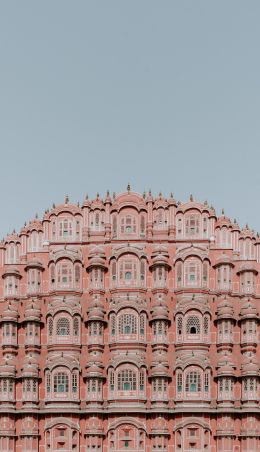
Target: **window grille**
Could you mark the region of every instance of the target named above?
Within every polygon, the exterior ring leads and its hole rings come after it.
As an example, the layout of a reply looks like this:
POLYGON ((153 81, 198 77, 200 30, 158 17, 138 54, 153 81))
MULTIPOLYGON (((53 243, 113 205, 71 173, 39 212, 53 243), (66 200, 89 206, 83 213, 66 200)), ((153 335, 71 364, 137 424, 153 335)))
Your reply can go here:
POLYGON ((189 334, 199 334, 200 332, 200 320, 198 317, 194 316, 189 316, 186 323, 186 333, 189 334))
POLYGON ((182 335, 183 329, 183 319, 180 315, 177 319, 177 327, 178 335, 182 335))
POLYGON ((122 334, 137 334, 137 316, 133 314, 121 314, 119 318, 119 333, 122 334))
POLYGON ((50 316, 48 323, 49 336, 52 336, 53 332, 53 320, 50 316))
POLYGON ((54 375, 54 393, 68 393, 69 391, 69 379, 67 374, 63 372, 60 372, 54 375))
POLYGON ((70 333, 70 324, 69 319, 65 318, 59 318, 57 322, 57 335, 60 336, 68 336, 70 333))
POLYGON ((73 322, 73 328, 74 336, 79 336, 79 319, 78 317, 74 317, 73 322))
POLYGON ((195 371, 192 371, 188 373, 186 377, 186 392, 200 392, 201 390, 201 377, 199 373, 195 371))
POLYGON ((132 370, 128 369, 125 369, 118 373, 118 390, 123 391, 132 390, 130 391, 135 391, 137 387, 136 377, 136 373, 132 370))

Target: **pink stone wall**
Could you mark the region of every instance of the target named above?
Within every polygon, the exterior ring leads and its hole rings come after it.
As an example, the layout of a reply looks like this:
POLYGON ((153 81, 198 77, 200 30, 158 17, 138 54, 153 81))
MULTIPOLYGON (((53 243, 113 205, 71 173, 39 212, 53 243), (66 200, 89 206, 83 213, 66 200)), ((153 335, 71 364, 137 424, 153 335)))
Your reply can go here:
POLYGON ((260 238, 247 227, 242 229, 223 214, 217 218, 214 208, 191 199, 186 203, 176 203, 172 196, 167 199, 129 191, 103 199, 85 200, 82 206, 70 204, 67 198, 63 204, 46 211, 42 221, 36 218, 23 227, 19 233, 13 232, 0 243, 0 333, 1 349, 0 372, 0 452, 6 452, 109 452, 137 451, 166 452, 260 452, 259 363, 260 238))

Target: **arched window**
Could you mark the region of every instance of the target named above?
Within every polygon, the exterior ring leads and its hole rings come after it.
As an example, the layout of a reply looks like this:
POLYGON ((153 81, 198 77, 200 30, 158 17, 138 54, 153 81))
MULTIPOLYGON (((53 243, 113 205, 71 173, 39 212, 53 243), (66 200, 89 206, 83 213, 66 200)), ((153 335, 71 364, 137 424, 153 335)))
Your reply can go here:
POLYGON ((72 220, 67 218, 65 218, 60 220, 59 221, 59 238, 65 238, 72 237, 73 230, 72 225, 72 220))
POLYGON ((63 288, 72 288, 72 262, 67 260, 64 260, 57 263, 57 271, 58 277, 57 279, 58 287, 63 288))
POLYGON ((112 337, 114 337, 116 334, 116 316, 115 314, 111 314, 110 319, 110 332, 112 337))
POLYGON ((121 218, 121 230, 120 228, 121 234, 136 234, 136 229, 137 231, 136 224, 136 217, 131 215, 126 215, 126 216, 121 218))
POLYGON ((55 285, 55 266, 56 265, 52 264, 50 266, 50 275, 51 287, 54 287, 55 285))
POLYGON ((79 264, 75 264, 75 286, 76 288, 80 288, 81 284, 81 265, 79 264))
POLYGON ((194 237, 199 235, 200 233, 200 214, 190 214, 185 216, 185 231, 186 237, 194 237))
POLYGON ((195 393, 201 392, 201 376, 199 372, 195 371, 190 371, 186 376, 185 388, 186 392, 192 393, 197 392, 195 393))
POLYGON ((183 390, 183 379, 182 372, 180 371, 178 371, 176 376, 177 388, 177 395, 181 394, 183 390))
POLYGON ((50 316, 49 318, 48 323, 48 333, 50 337, 52 336, 53 332, 53 320, 50 316))
POLYGON ((124 369, 118 373, 118 390, 121 391, 136 391, 137 387, 137 383, 136 372, 130 369, 124 369))
POLYGON ((74 317, 73 320, 73 332, 74 336, 79 336, 79 323, 80 325, 79 319, 78 317, 74 317))
POLYGON ((113 260, 111 265, 112 281, 115 282, 116 280, 116 262, 117 261, 113 260))
POLYGON ((140 265, 140 277, 141 281, 144 281, 145 279, 145 262, 142 258, 140 265))
POLYGON ((208 336, 209 332, 209 319, 208 315, 205 315, 203 321, 203 331, 205 336, 208 336))
POLYGON ((69 391, 69 378, 67 373, 61 372, 59 372, 54 375, 54 393, 68 393, 69 391))
POLYGON ((112 220, 112 233, 113 237, 116 237, 117 235, 117 214, 114 214, 112 220))
POLYGON ((145 216, 142 214, 141 213, 140 220, 140 235, 143 236, 145 235, 145 216))
POLYGON ((140 266, 139 260, 136 256, 130 255, 125 255, 119 259, 119 277, 120 285, 127 286, 132 285, 130 286, 135 286, 139 284, 139 280, 137 271, 139 270, 139 264, 140 266))
POLYGON ((57 322, 57 335, 60 336, 69 336, 70 334, 70 323, 68 318, 67 318, 61 317, 63 318, 59 318, 57 322))
POLYGON ((177 319, 177 335, 180 336, 183 334, 183 318, 182 316, 178 316, 177 319))
POLYGON ((196 286, 200 286, 201 280, 200 282, 201 274, 201 261, 197 258, 188 258, 185 262, 185 286, 196 287, 196 286))
POLYGON ((187 318, 186 325, 186 333, 189 335, 196 335, 200 334, 201 329, 199 317, 195 316, 190 316, 187 318))
POLYGON ((140 317, 140 335, 143 336, 145 335, 145 326, 146 318, 145 314, 141 314, 140 317))
POLYGON ((121 314, 119 317, 119 334, 127 334, 125 335, 132 334, 137 334, 137 317, 135 314, 131 314, 127 313, 128 314, 121 314))
POLYGON ((177 262, 176 267, 176 276, 177 280, 176 283, 177 287, 181 287, 182 285, 182 270, 183 266, 182 262, 177 262))

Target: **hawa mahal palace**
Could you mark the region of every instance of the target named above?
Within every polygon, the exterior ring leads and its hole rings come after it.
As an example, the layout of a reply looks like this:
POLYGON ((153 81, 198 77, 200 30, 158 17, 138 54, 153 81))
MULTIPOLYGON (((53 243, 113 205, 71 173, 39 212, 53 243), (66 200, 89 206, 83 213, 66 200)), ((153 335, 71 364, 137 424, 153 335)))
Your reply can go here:
POLYGON ((83 206, 70 203, 67 196, 64 203, 46 210, 42 220, 35 218, 20 230, 9 235, 0 243, 0 452, 260 452, 260 347, 259 343, 260 323, 260 237, 247 227, 242 229, 222 213, 218 218, 213 206, 193 200, 183 203, 175 201, 172 195, 166 200, 161 194, 154 198, 151 193, 141 195, 132 191, 128 185, 126 193, 83 201, 83 206))

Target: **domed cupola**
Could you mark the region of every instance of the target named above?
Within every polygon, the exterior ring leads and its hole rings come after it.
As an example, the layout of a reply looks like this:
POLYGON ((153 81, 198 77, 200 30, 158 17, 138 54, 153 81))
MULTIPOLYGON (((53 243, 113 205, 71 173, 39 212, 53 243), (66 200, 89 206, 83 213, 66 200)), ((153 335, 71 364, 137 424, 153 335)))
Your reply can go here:
POLYGON ((243 376, 259 376, 259 362, 255 355, 256 354, 250 353, 250 355, 244 355, 242 359, 241 368, 242 377, 243 376))
POLYGON ((31 353, 25 357, 21 370, 21 373, 22 377, 26 378, 27 377, 38 378, 39 374, 39 363, 35 356, 31 353))
POLYGON ((160 350, 159 350, 153 354, 151 365, 151 369, 150 376, 153 377, 169 377, 169 365, 167 359, 167 354, 160 350))
POLYGON ((236 367, 233 361, 232 356, 230 353, 226 352, 224 352, 219 359, 216 365, 217 371, 217 376, 235 376, 235 371, 236 367))
POLYGON ((24 313, 24 319, 25 321, 40 322, 41 318, 41 311, 38 303, 34 300, 33 300, 27 304, 26 305, 24 313))
POLYGON ((257 309, 253 300, 249 299, 242 305, 240 312, 239 317, 240 315, 240 320, 252 319, 256 319, 259 320, 259 313, 257 309))
POLYGON ((15 306, 15 304, 11 302, 9 302, 7 306, 4 310, 1 317, 2 317, 2 322, 13 322, 17 323, 18 319, 18 313, 17 306, 15 306))
POLYGON ((226 297, 220 301, 217 306, 217 320, 225 319, 229 319, 234 320, 234 308, 232 303, 229 298, 226 297))
POLYGON ((152 300, 151 313, 152 320, 165 320, 169 321, 168 317, 169 311, 167 304, 167 301, 165 297, 160 295, 158 297, 158 295, 152 300))
POLYGON ((88 317, 87 321, 94 321, 92 320, 99 321, 104 321, 104 317, 105 313, 104 305, 100 298, 96 297, 98 298, 95 298, 90 301, 87 313, 88 313, 88 317))

